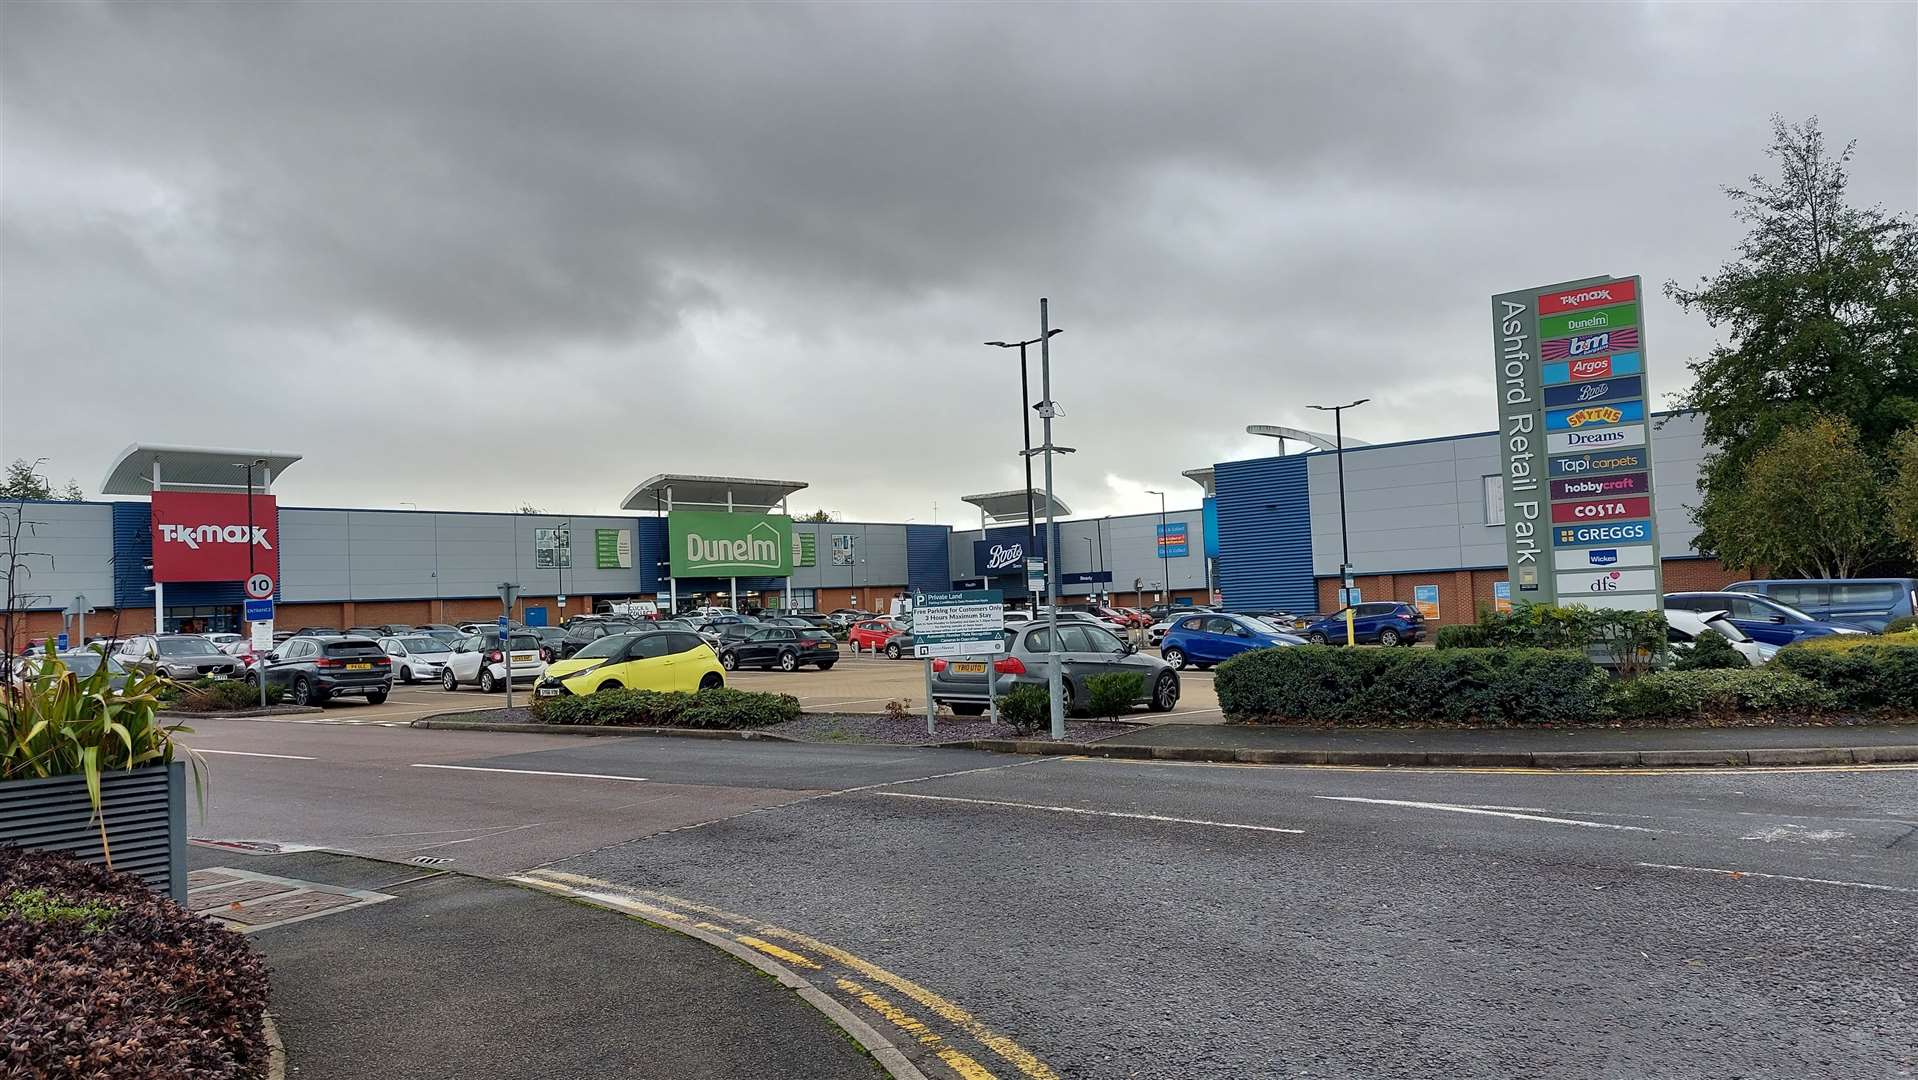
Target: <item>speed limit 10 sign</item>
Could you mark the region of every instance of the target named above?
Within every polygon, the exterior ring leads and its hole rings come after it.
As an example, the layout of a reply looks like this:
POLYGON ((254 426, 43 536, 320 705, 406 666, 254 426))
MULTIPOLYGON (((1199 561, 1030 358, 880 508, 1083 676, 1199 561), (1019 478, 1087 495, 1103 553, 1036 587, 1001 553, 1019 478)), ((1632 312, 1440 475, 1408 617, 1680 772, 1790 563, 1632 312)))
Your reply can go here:
POLYGON ((246 594, 249 598, 258 599, 266 599, 272 597, 274 590, 274 581, 270 575, 263 573, 255 573, 246 581, 246 594))

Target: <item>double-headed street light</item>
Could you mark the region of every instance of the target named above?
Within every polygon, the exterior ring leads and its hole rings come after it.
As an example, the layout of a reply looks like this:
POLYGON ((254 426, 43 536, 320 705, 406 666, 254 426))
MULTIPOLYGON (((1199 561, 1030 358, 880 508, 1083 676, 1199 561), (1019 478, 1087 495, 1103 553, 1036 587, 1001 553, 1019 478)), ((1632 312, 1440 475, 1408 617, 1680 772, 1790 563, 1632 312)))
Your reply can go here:
POLYGON ((1343 465, 1342 411, 1368 403, 1369 399, 1359 399, 1351 403, 1330 406, 1308 405, 1312 410, 1333 412, 1335 419, 1335 459, 1337 463, 1341 532, 1341 606, 1347 610, 1347 645, 1355 644, 1355 630, 1350 592, 1353 586, 1353 577, 1349 554, 1349 538, 1343 465))
MULTIPOLYGON (((1029 407, 1030 397, 1027 358, 1027 347, 1044 341, 1063 332, 1061 328, 1044 329, 1041 337, 1014 342, 990 341, 983 344, 992 347, 1019 348, 1022 391, 1021 413, 1023 434, 1022 452, 1025 462, 1025 491, 1028 522, 1028 535, 1024 554, 1027 559, 1035 557, 1037 553, 1031 440, 1029 407)), ((1031 602, 1036 614, 1038 600, 1035 596, 1031 602)))

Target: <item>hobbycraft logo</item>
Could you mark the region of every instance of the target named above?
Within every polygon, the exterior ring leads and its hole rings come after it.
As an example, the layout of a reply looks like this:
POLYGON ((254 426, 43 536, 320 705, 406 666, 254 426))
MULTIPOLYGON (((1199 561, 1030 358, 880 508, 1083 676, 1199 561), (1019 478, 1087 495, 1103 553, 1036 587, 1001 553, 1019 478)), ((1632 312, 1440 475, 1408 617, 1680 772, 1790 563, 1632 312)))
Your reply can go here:
POLYGON ((1592 407, 1573 412, 1565 422, 1574 429, 1588 423, 1599 423, 1616 424, 1623 418, 1620 409, 1610 407, 1592 407))
MULTIPOLYGON (((190 549, 198 550, 203 544, 248 544, 250 527, 243 525, 215 525, 209 524, 189 525, 163 524, 158 526, 162 542, 183 544, 190 549)), ((252 543, 266 550, 274 550, 265 526, 251 526, 250 530, 252 543)))

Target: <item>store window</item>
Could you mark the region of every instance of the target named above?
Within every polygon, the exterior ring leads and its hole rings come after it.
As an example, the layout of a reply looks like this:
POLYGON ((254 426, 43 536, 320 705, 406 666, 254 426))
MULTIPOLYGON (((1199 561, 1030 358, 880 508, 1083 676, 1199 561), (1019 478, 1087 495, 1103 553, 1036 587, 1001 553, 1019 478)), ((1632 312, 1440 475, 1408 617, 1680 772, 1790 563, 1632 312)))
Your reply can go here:
POLYGON ((1485 522, 1488 527, 1502 527, 1506 523, 1502 473, 1483 476, 1483 489, 1485 522))

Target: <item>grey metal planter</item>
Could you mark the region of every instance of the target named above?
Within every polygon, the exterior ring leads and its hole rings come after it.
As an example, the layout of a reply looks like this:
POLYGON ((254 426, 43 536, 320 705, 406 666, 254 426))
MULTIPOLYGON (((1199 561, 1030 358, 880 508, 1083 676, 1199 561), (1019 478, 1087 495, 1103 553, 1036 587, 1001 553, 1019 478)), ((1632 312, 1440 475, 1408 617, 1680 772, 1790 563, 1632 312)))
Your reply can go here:
MULTIPOLYGON (((187 883, 184 761, 102 773, 102 807, 115 870, 134 873, 178 902, 185 903, 187 883)), ((0 844, 71 854, 96 865, 104 865, 99 825, 94 820, 83 775, 0 782, 0 844)))

